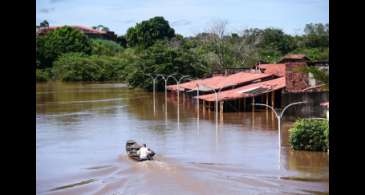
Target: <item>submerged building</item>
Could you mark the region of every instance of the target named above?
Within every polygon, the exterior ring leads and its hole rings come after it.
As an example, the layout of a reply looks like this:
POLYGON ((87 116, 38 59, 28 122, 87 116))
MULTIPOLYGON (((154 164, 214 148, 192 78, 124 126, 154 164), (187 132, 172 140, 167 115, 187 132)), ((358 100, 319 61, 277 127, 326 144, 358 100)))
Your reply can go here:
MULTIPOLYGON (((215 110, 215 102, 218 102, 218 108, 219 112, 249 111, 259 108, 252 105, 252 103, 263 103, 271 106, 275 108, 281 108, 290 103, 297 101, 307 101, 307 106, 299 106, 295 109, 290 109, 290 112, 297 113, 308 113, 318 115, 322 115, 323 109, 319 106, 320 102, 328 101, 328 92, 321 89, 321 83, 315 80, 312 75, 298 71, 296 69, 305 66, 314 66, 317 64, 311 62, 305 55, 299 54, 290 54, 283 57, 278 64, 259 64, 250 70, 233 71, 237 73, 228 74, 226 70, 222 75, 215 75, 209 78, 194 80, 177 85, 170 85, 166 88, 171 92, 175 92, 184 93, 198 99, 205 109, 215 110)), ((321 63, 322 66, 326 63, 321 63)))

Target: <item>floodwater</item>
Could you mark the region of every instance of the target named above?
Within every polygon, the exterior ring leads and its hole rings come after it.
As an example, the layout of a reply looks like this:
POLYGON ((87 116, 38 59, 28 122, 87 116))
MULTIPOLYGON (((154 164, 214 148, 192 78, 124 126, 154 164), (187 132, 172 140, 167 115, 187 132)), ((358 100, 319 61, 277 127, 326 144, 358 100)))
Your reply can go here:
POLYGON ((100 84, 96 83, 71 83, 49 82, 37 84, 36 99, 36 188, 37 194, 180 194, 328 194, 329 182, 328 154, 323 152, 313 152, 293 151, 287 147, 287 131, 293 122, 283 122, 282 139, 283 145, 279 154, 277 123, 271 111, 261 110, 255 112, 225 113, 215 121, 215 113, 208 110, 197 112, 196 105, 187 97, 180 95, 180 106, 178 111, 176 95, 170 94, 165 102, 164 93, 156 93, 155 106, 152 92, 129 89, 123 84, 115 83, 100 84), (155 161, 136 162, 126 157, 125 142, 131 138, 140 143, 145 143, 157 153, 155 161))

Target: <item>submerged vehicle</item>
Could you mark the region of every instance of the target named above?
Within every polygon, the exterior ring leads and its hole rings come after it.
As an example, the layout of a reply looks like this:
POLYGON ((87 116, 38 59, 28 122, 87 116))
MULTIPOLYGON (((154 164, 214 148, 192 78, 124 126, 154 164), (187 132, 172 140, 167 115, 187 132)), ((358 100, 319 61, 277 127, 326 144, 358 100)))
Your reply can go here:
POLYGON ((141 159, 137 152, 142 146, 143 145, 138 144, 136 141, 132 140, 128 140, 126 143, 126 151, 128 156, 134 160, 138 161, 153 160, 153 156, 155 155, 155 152, 151 150, 150 150, 151 152, 147 157, 146 159, 141 159))

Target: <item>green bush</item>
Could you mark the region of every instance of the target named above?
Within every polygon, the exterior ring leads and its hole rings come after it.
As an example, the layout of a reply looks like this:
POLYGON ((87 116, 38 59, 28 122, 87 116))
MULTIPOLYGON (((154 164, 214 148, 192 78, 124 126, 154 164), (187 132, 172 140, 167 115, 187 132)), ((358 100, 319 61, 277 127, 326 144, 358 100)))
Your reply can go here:
POLYGON ((313 119, 300 119, 295 122, 294 127, 289 130, 289 142, 292 148, 296 150, 322 151, 326 151, 328 148, 328 138, 329 128, 327 120, 313 119))
POLYGON ((36 72, 36 80, 37 82, 41 82, 48 81, 50 78, 50 73, 48 69, 38 69, 37 67, 36 72))
POLYGON ((117 43, 113 41, 106 40, 100 39, 91 39, 91 55, 101 55, 110 56, 114 56, 122 52, 123 51, 123 47, 117 43))
POLYGON ((89 56, 81 53, 68 53, 59 57, 55 62, 53 66, 53 72, 56 79, 66 81, 117 81, 121 79, 126 61, 122 58, 107 56, 101 56, 93 55, 89 56))
POLYGON ((41 67, 50 67, 57 58, 61 55, 65 53, 72 52, 79 52, 83 53, 90 54, 91 50, 89 38, 82 32, 74 28, 65 26, 59 29, 53 30, 47 33, 46 35, 38 36, 36 40, 36 51, 37 61, 39 61, 41 67))

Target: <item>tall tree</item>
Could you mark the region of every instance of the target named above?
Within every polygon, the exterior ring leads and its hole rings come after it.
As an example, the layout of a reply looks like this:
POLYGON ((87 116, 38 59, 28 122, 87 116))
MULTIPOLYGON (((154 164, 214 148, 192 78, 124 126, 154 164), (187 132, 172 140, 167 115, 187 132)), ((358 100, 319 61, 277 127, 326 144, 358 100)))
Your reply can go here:
POLYGON ((45 35, 37 37, 36 44, 36 56, 40 63, 40 67, 51 67, 54 60, 59 56, 64 53, 71 52, 80 52, 88 54, 91 52, 90 42, 87 36, 83 33, 78 30, 68 26, 62 28, 50 31, 45 35))
POLYGON ((295 49, 296 46, 293 39, 290 35, 285 34, 281 29, 270 28, 266 28, 261 32, 262 34, 262 40, 259 47, 264 48, 270 50, 275 50, 279 51, 281 55, 283 55, 294 49, 295 49))
POLYGON ((44 20, 44 21, 40 23, 40 27, 49 27, 49 22, 46 20, 44 20))
POLYGON ((209 41, 213 44, 214 48, 215 51, 214 51, 218 58, 218 63, 216 69, 220 69, 225 67, 228 66, 225 62, 225 56, 227 48, 226 39, 224 39, 225 33, 226 35, 226 30, 228 23, 228 21, 224 20, 216 20, 209 26, 208 30, 209 34, 208 35, 209 41))
POLYGON ((127 41, 124 35, 120 36, 118 36, 116 42, 120 44, 122 47, 126 47, 127 45, 127 41))
POLYGON ((314 48, 323 47, 328 47, 329 45, 329 25, 327 24, 318 23, 316 24, 311 23, 306 25, 304 30, 305 34, 304 39, 304 43, 306 47, 316 47, 314 48))
POLYGON ((94 29, 98 29, 104 31, 109 31, 109 28, 103 25, 99 25, 91 27, 94 29))
POLYGON ((152 45, 158 40, 169 39, 175 36, 175 31, 174 29, 170 27, 169 22, 167 21, 162 17, 157 16, 146 21, 142 21, 141 23, 137 23, 136 26, 132 27, 127 30, 126 38, 128 46, 141 46, 145 48, 146 48, 152 45))

